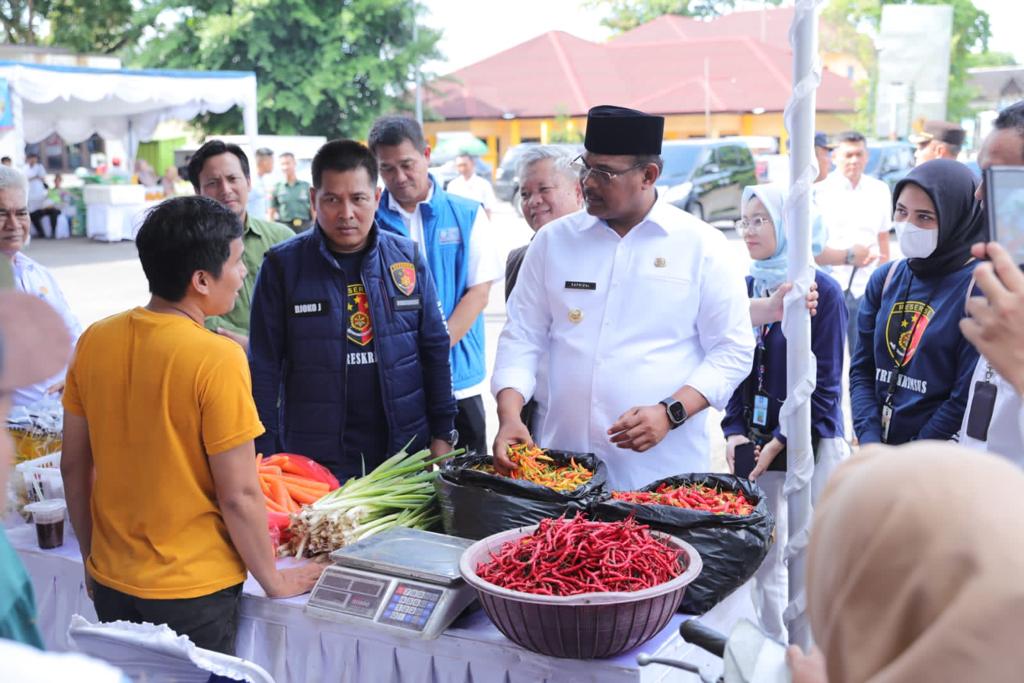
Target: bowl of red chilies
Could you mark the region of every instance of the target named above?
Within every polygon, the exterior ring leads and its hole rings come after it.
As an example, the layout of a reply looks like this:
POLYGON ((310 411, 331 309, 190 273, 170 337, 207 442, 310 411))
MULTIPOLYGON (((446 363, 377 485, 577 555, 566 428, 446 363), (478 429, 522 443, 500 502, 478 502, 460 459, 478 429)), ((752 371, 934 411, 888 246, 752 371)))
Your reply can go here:
POLYGON ((678 608, 686 587, 701 573, 702 561, 692 546, 670 535, 651 530, 631 517, 619 522, 594 522, 578 516, 571 518, 545 519, 539 524, 498 533, 477 542, 464 552, 459 565, 464 580, 476 589, 483 608, 500 631, 523 648, 551 656, 583 659, 611 657, 639 646, 662 630, 678 608))

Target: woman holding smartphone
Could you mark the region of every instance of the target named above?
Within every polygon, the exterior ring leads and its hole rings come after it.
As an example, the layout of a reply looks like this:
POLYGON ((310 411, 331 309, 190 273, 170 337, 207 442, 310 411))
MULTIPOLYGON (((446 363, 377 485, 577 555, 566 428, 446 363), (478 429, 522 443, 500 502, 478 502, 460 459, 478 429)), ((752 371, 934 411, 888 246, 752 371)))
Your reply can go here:
POLYGON ((893 221, 905 259, 882 266, 872 276, 858 314, 859 339, 851 363, 850 382, 854 429, 861 444, 880 442, 896 445, 923 439, 948 440, 959 432, 979 352, 959 331, 975 265, 970 246, 984 237, 984 220, 975 196, 975 178, 967 167, 953 160, 935 159, 915 168, 895 186, 893 221))
MULTIPOLYGON (((751 373, 737 389, 728 403, 722 425, 727 441, 727 458, 732 471, 756 480, 764 491, 776 519, 776 541, 755 577, 754 601, 763 627, 769 635, 784 642, 787 638, 782 616, 787 597, 787 574, 782 560, 787 538, 785 499, 782 490, 786 472, 785 439, 779 423, 779 411, 787 395, 786 342, 780 323, 759 326, 754 330, 757 342, 751 373)), ((817 385, 812 397, 812 439, 817 465, 813 488, 818 491, 837 462, 847 455, 848 447, 844 438, 841 405, 841 385, 847 314, 843 293, 837 282, 826 273, 815 271, 815 280, 818 290, 818 312, 811 320, 811 346, 817 363, 817 385)), ((788 270, 783 212, 785 193, 779 185, 759 185, 745 188, 742 199, 742 218, 737 225, 753 261, 747 281, 748 296, 754 298, 770 296, 785 282, 788 270)))

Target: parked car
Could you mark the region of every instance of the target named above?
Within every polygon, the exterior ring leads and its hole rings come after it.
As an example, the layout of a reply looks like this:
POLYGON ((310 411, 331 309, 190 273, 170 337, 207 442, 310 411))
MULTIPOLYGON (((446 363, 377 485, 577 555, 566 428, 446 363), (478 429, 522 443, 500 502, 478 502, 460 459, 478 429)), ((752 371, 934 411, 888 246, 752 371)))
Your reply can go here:
POLYGON ((754 158, 745 142, 733 140, 693 139, 681 141, 667 141, 662 145, 663 171, 658 182, 658 189, 663 199, 705 221, 737 220, 741 215, 741 196, 744 187, 757 184, 754 158))
POLYGON ((897 182, 905 176, 913 167, 915 162, 914 157, 915 146, 911 143, 906 141, 868 141, 868 159, 865 169, 865 173, 886 182, 892 190, 897 182))
MULTIPOLYGON (((522 143, 511 147, 506 152, 494 176, 494 188, 496 196, 500 200, 511 202, 518 213, 519 209, 517 198, 519 187, 518 166, 523 153, 530 148, 538 145, 540 143, 522 143)), ((565 147, 576 155, 583 153, 584 149, 583 145, 578 143, 559 143, 552 146, 565 147)))

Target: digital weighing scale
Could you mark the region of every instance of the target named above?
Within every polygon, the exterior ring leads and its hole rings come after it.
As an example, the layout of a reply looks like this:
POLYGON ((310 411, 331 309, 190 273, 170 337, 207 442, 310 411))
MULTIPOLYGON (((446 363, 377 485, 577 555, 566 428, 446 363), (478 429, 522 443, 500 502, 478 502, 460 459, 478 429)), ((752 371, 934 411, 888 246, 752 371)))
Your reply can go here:
POLYGON ((403 527, 396 527, 335 551, 330 556, 335 563, 323 571, 305 607, 305 612, 312 616, 346 623, 365 624, 414 637, 433 639, 442 633, 476 597, 476 591, 462 580, 459 570, 459 558, 474 541, 403 527))

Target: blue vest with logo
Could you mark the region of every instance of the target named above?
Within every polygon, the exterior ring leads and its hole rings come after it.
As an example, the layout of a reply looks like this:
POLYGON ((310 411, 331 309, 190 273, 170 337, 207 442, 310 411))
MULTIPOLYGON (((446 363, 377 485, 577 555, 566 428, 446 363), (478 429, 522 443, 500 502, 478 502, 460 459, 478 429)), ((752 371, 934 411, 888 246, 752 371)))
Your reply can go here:
MULTIPOLYGON (((337 461, 343 443, 346 409, 346 335, 348 298, 338 264, 329 251, 318 225, 270 250, 260 270, 252 299, 249 354, 255 403, 267 432, 257 440, 257 448, 268 454, 282 449, 306 455, 340 472, 346 465, 337 461)), ((412 440, 411 451, 429 446, 430 438, 450 434, 456 412, 448 364, 448 335, 432 279, 411 241, 374 228, 362 265, 361 280, 365 288, 372 325, 382 400, 388 429, 388 454, 396 452, 412 440)))
MULTIPOLYGON (((446 193, 431 178, 434 188, 430 202, 420 204, 417 208, 421 213, 427 259, 446 318, 450 317, 467 289, 470 239, 474 222, 481 206, 478 202, 446 193)), ((451 365, 453 385, 456 391, 477 385, 485 379, 486 369, 483 315, 479 315, 465 335, 451 350, 451 365)), ((382 228, 409 238, 409 231, 399 212, 390 208, 390 193, 385 189, 376 216, 378 225, 382 228)))

